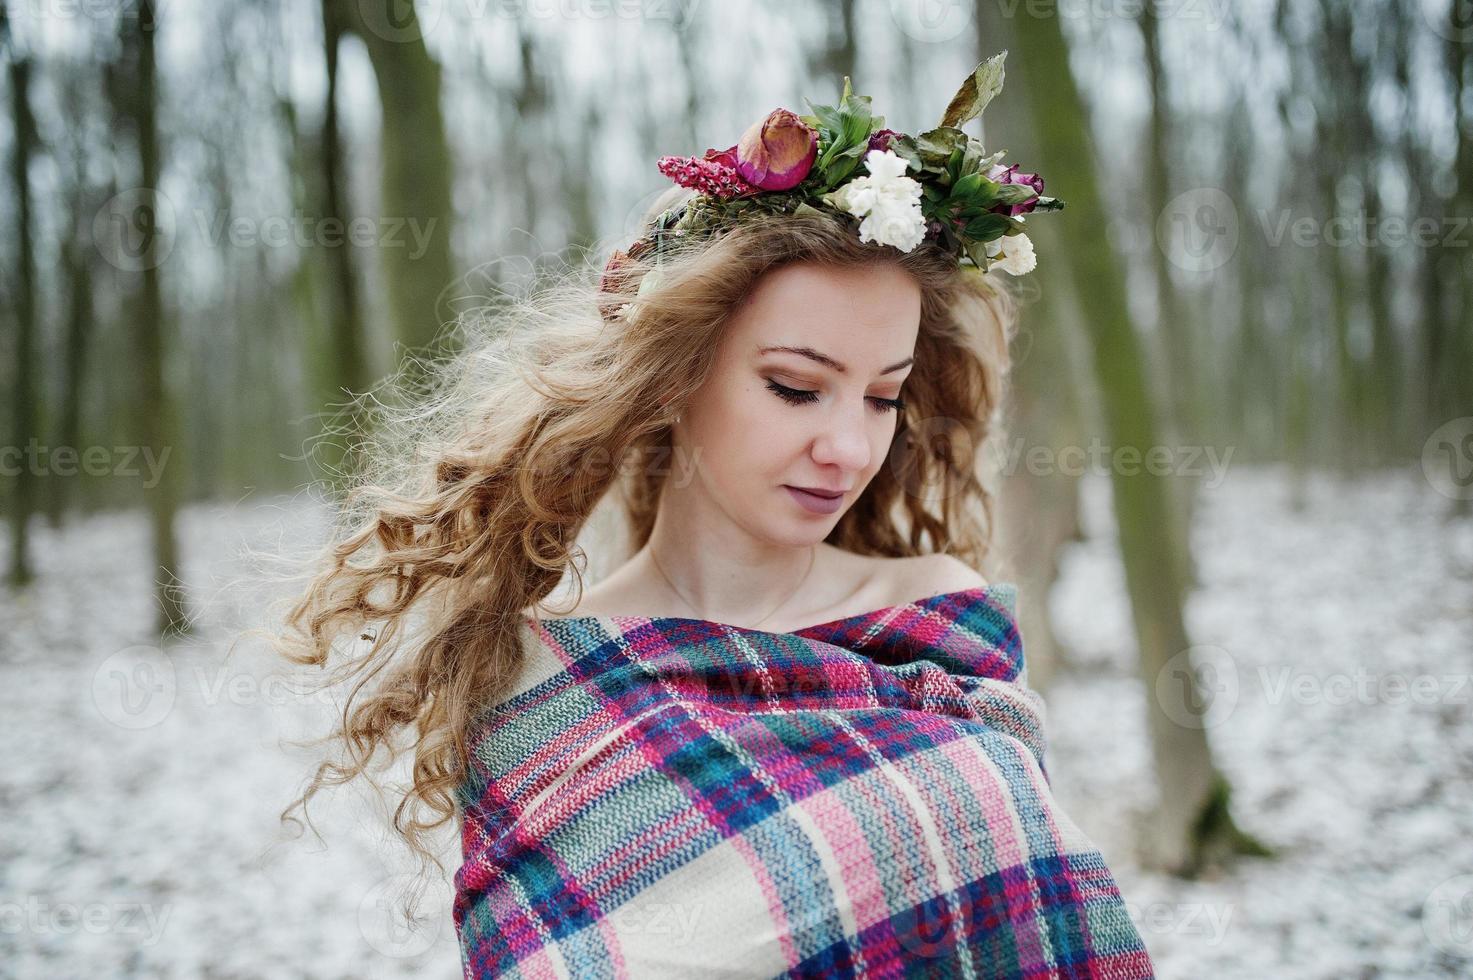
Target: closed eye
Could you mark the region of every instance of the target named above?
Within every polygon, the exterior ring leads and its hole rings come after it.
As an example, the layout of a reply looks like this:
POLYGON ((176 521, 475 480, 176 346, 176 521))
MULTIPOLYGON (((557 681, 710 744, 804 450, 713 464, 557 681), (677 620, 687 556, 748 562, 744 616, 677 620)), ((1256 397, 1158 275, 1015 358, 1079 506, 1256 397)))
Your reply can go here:
MULTIPOLYGON (((818 392, 812 390, 796 389, 781 384, 771 379, 767 379, 767 388, 790 404, 810 404, 818 400, 818 392)), ((899 398, 889 399, 871 395, 867 400, 875 410, 882 413, 904 409, 904 400, 899 398)))

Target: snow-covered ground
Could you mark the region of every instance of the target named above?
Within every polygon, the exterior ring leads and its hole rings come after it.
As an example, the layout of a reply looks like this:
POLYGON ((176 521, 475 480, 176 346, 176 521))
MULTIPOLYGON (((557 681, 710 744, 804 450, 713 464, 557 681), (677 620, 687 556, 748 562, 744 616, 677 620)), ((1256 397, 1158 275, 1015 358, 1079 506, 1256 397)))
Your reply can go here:
POLYGON ((1152 803, 1143 685, 1137 677, 1122 569, 1109 543, 1114 527, 1107 485, 1099 481, 1085 485, 1086 542, 1069 553, 1051 601, 1061 642, 1071 647, 1079 667, 1048 691, 1052 777, 1066 809, 1102 847, 1163 977, 1313 978, 1473 976, 1473 520, 1447 521, 1453 502, 1431 489, 1418 469, 1346 484, 1325 475, 1310 479, 1302 512, 1293 510, 1285 470, 1236 468, 1216 489, 1206 490, 1192 535, 1201 584, 1185 608, 1194 661, 1213 698, 1202 717, 1219 765, 1234 786, 1234 815, 1240 826, 1277 851, 1277 858, 1245 860, 1219 879, 1188 882, 1139 871, 1134 861, 1140 816, 1152 803))
MULTIPOLYGON (((1090 476, 1084 494, 1089 541, 1070 551, 1050 607, 1075 663, 1049 691, 1050 771, 1065 808, 1105 852, 1164 978, 1473 976, 1473 521, 1446 522, 1450 503, 1413 471, 1344 484, 1325 476, 1311 479, 1306 510, 1292 512, 1282 470, 1240 467, 1205 497, 1193 537, 1203 582, 1186 609, 1197 662, 1216 699, 1206 717, 1219 765, 1233 782, 1239 824, 1279 851, 1277 859, 1244 861, 1217 879, 1184 883, 1137 868, 1134 830, 1152 799, 1143 697, 1132 662, 1128 612, 1112 543, 1107 484, 1090 476)), ((198 635, 161 653, 148 643, 152 599, 146 520, 141 512, 92 517, 57 532, 35 524, 37 583, 26 597, 0 597, 0 708, 7 752, 0 774, 0 977, 454 977, 460 972, 446 884, 425 897, 417 924, 396 923, 393 911, 410 867, 386 831, 386 817, 363 790, 328 791, 311 810, 327 845, 285 839, 276 818, 318 755, 283 742, 319 734, 332 709, 325 701, 292 695, 287 672, 259 639, 226 649, 241 627, 257 625, 265 597, 238 556, 243 541, 264 550, 311 540, 321 516, 303 504, 191 507, 179 520, 198 635)), ((446 868, 455 868, 454 838, 446 838, 446 868)))

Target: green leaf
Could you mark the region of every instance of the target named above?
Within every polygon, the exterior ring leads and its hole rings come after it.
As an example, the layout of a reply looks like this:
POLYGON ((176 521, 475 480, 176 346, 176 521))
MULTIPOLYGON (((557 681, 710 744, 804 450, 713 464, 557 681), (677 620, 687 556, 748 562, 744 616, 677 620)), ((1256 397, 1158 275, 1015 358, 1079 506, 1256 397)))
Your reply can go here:
POLYGON ((832 135, 841 132, 843 128, 842 117, 838 109, 825 105, 816 105, 805 99, 817 120, 817 128, 827 129, 832 135))
POLYGON ((995 196, 996 202, 1009 205, 1024 203, 1035 198, 1038 194, 1030 186, 1022 184, 1005 184, 999 186, 995 196))
POLYGON ((891 139, 890 149, 907 162, 909 169, 919 173, 923 170, 923 163, 914 138, 908 135, 891 139))
POLYGON ((966 146, 961 169, 963 174, 977 172, 982 169, 980 163, 985 153, 984 147, 980 140, 969 137, 966 146))
POLYGON ((979 269, 985 272, 988 268, 988 259, 986 255, 986 248, 984 242, 969 242, 964 245, 964 249, 967 255, 979 269))
POLYGON ((871 129, 871 117, 867 114, 852 113, 846 116, 843 134, 844 142, 851 144, 857 144, 868 139, 871 129))
POLYGON ((948 105, 940 125, 958 128, 980 115, 994 96, 1002 90, 1004 79, 1004 62, 1007 54, 1005 50, 978 65, 963 83, 948 105))
POLYGON ((846 180, 859 164, 858 156, 853 156, 840 159, 825 172, 829 182, 829 186, 837 186, 846 180))
POLYGON ((972 172, 961 177, 952 185, 952 196, 958 198, 972 198, 980 191, 984 190, 986 184, 992 183, 982 173, 972 172))
POLYGON ((821 215, 824 213, 819 209, 814 207, 810 204, 806 202, 800 202, 793 212, 796 215, 821 215))
POLYGON ((984 241, 990 240, 1001 236, 1010 226, 1006 216, 993 213, 986 213, 968 221, 964 229, 965 236, 970 239, 984 241))
POLYGON ((986 172, 999 162, 1006 155, 1006 150, 999 150, 978 161, 976 169, 981 172, 986 172))
POLYGON ((964 154, 964 148, 958 146, 952 153, 947 162, 946 169, 953 185, 962 175, 961 164, 964 154))
POLYGON ((915 138, 916 147, 926 164, 941 169, 945 167, 954 151, 965 148, 967 135, 960 130, 948 127, 941 127, 923 133, 915 138))

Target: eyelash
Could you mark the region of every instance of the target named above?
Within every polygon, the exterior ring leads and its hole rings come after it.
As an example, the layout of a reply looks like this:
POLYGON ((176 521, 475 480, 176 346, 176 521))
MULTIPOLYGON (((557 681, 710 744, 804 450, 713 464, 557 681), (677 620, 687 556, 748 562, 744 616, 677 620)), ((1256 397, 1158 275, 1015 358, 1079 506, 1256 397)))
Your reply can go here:
MULTIPOLYGON (((817 399, 817 392, 790 388, 771 379, 767 379, 767 387, 784 400, 792 404, 809 404, 817 399)), ((899 398, 889 399, 871 396, 870 401, 877 411, 882 412, 898 411, 904 408, 904 400, 899 398)))

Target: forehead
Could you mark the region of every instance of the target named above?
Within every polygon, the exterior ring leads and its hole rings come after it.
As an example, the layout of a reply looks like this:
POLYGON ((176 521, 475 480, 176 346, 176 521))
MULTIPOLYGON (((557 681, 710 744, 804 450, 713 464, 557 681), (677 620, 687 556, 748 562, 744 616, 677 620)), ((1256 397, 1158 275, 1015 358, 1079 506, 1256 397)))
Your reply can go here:
POLYGON ((762 274, 730 321, 727 339, 732 342, 794 345, 807 344, 842 355, 846 351, 882 357, 907 356, 912 351, 919 325, 921 304, 920 288, 912 276, 894 263, 878 262, 857 266, 833 267, 804 261, 791 263, 762 274))

